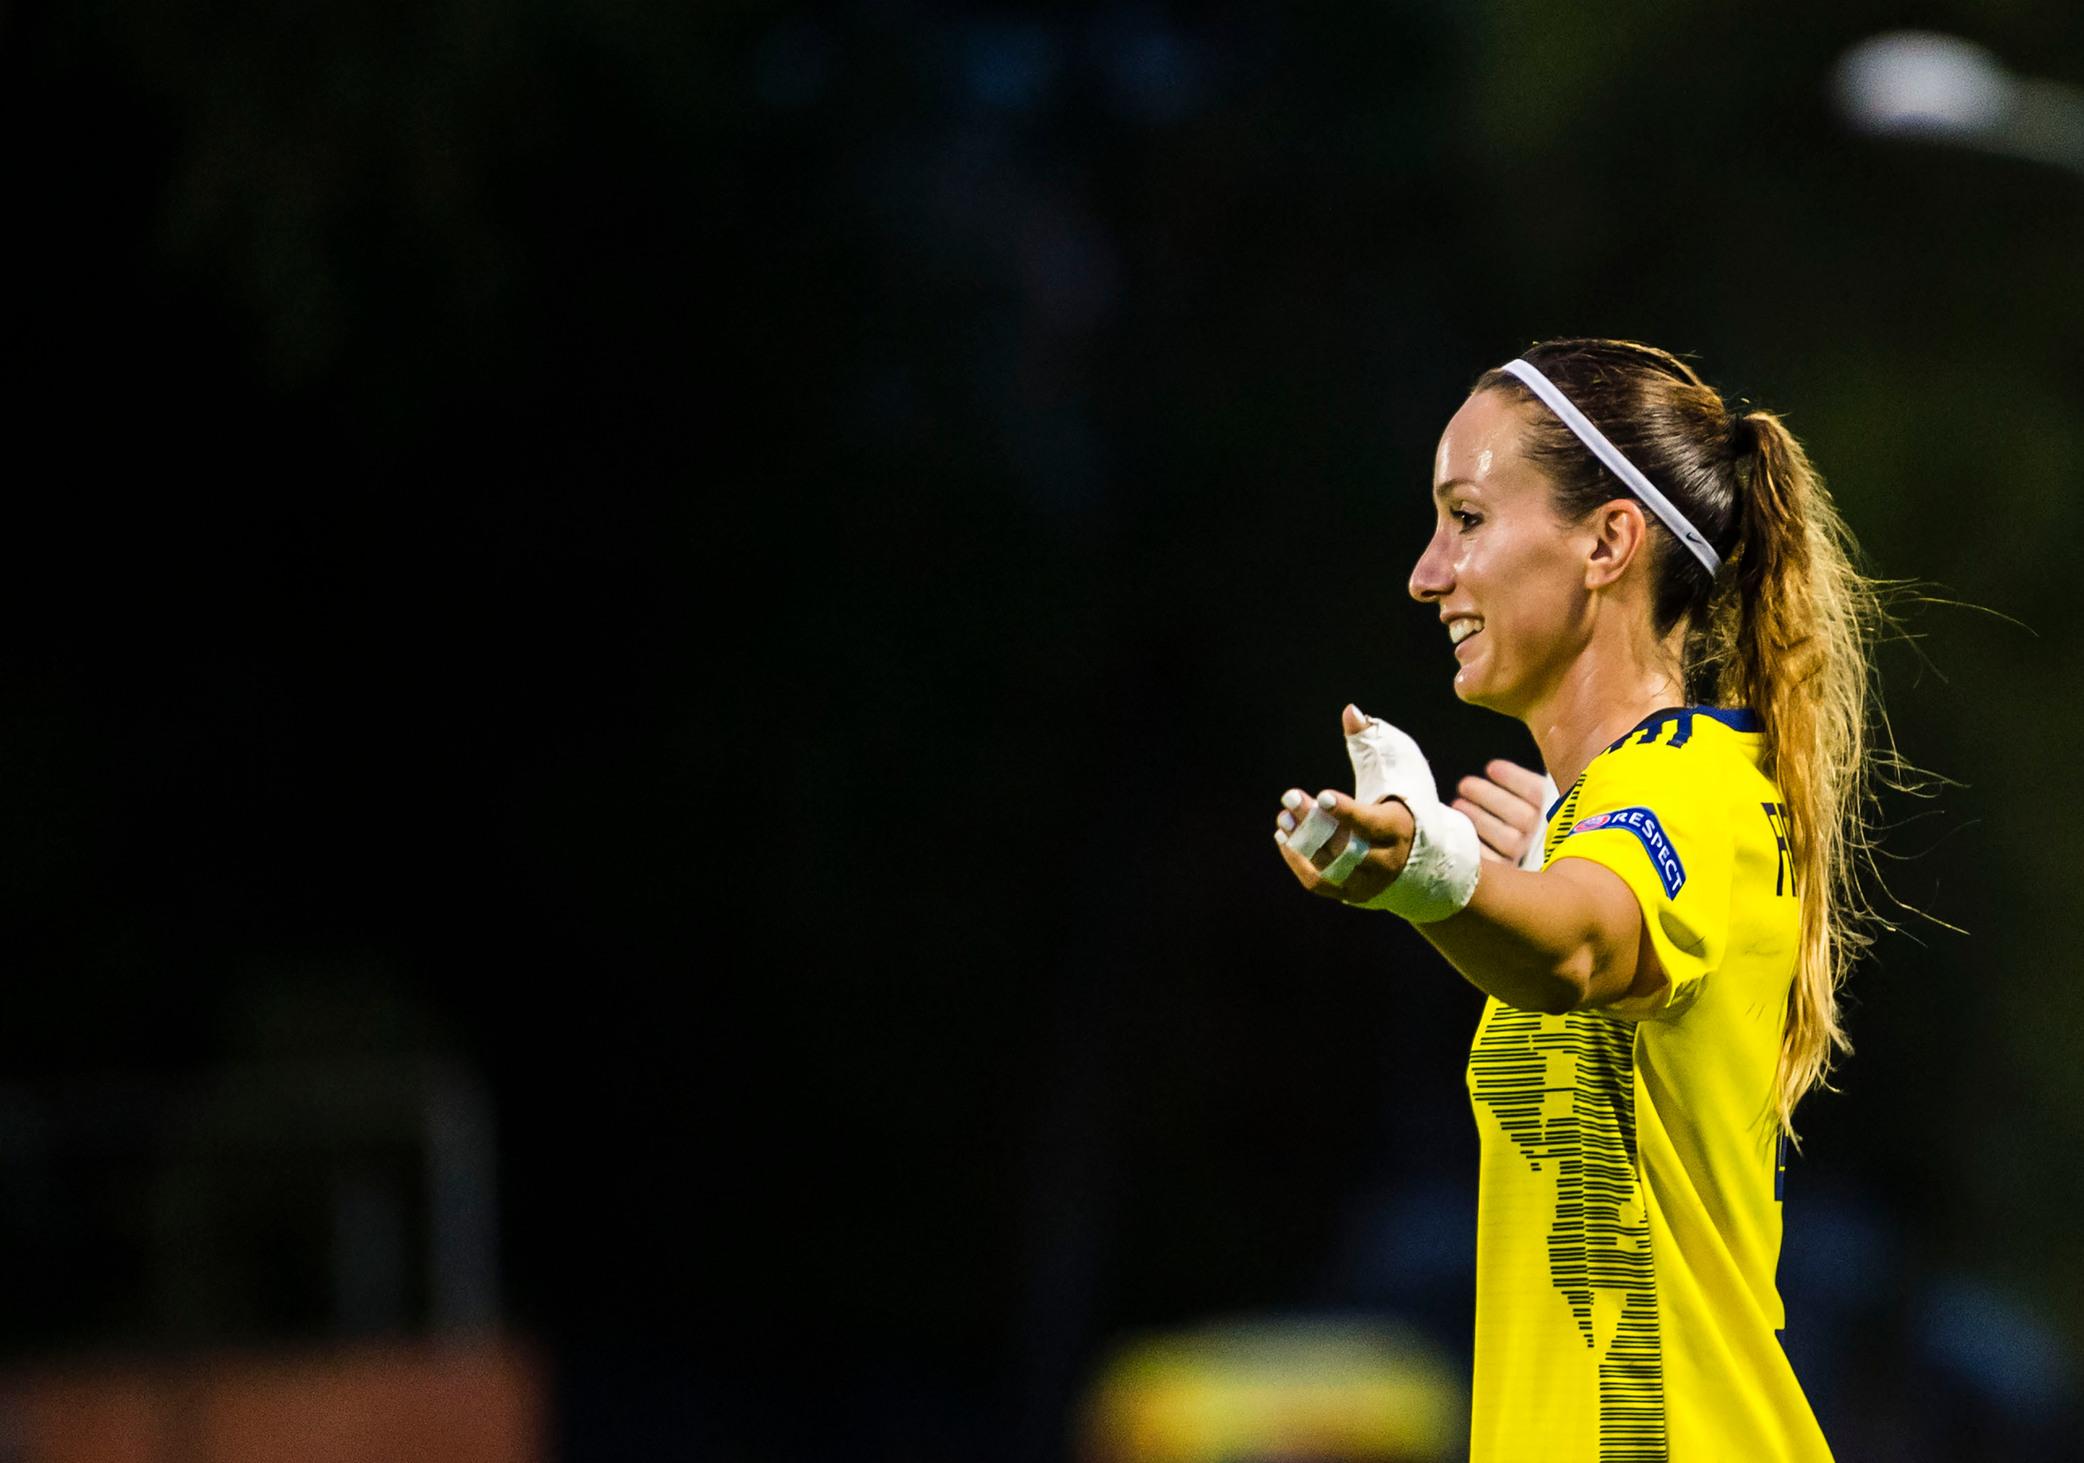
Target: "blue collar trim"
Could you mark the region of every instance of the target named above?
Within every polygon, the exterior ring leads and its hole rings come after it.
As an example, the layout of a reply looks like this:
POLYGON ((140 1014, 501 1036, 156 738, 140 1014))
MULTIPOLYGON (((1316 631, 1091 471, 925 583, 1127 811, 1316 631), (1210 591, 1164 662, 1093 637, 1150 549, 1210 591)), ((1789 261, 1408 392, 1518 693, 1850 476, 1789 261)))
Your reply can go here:
MULTIPOLYGON (((1631 738, 1651 731, 1668 721, 1685 716, 1704 716, 1721 723, 1738 733, 1756 733, 1762 728, 1758 712, 1748 708, 1725 708, 1695 706, 1664 708, 1650 714, 1613 744, 1617 747, 1631 738)), ((1544 822, 1552 821, 1569 794, 1565 789, 1548 808, 1544 822)))
POLYGON ((1705 716, 1722 723, 1738 733, 1754 733, 1760 730, 1760 719, 1756 711, 1746 708, 1722 708, 1703 706, 1665 708, 1652 713, 1625 735, 1633 736, 1681 715, 1705 716))

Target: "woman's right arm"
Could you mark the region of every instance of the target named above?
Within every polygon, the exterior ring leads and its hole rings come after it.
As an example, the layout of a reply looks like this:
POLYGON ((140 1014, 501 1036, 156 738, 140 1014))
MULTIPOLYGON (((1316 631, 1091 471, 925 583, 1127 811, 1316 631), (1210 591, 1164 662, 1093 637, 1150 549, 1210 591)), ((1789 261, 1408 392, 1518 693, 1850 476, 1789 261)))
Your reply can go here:
MULTIPOLYGON (((1640 903, 1620 875, 1587 859, 1563 858, 1536 874, 1499 861, 1486 861, 1467 905, 1448 917, 1417 924, 1417 928, 1472 984, 1513 1007, 1548 1012, 1570 1011, 1656 990, 1664 975, 1646 938, 1640 903)), ((1358 905, 1373 899, 1402 872, 1415 829, 1410 809, 1397 799, 1364 806, 1340 791, 1320 793, 1320 804, 1340 825, 1333 837, 1308 859, 1282 841, 1280 851, 1300 884, 1314 894, 1358 905), (1356 831, 1372 849, 1344 884, 1332 885, 1318 876, 1356 831)))
POLYGON ((1564 857, 1538 873, 1488 861, 1469 904, 1454 916, 1415 927, 1469 982, 1513 1007, 1557 1014, 1656 991, 1665 979, 1655 950, 1645 932, 1641 907, 1625 882, 1610 870, 1589 860, 1564 857))

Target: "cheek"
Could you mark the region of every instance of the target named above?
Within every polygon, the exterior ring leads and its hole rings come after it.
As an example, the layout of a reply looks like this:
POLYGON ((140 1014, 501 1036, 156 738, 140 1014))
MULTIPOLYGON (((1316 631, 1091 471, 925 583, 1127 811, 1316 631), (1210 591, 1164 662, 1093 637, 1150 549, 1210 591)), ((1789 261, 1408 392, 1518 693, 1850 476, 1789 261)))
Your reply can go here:
POLYGON ((1475 588, 1496 587, 1501 580, 1510 579, 1511 544, 1500 545, 1495 539, 1488 539, 1480 535, 1460 535, 1449 542, 1449 551, 1458 582, 1466 582, 1475 588), (1498 573, 1501 560, 1505 561, 1505 574, 1498 573))
POLYGON ((1539 639, 1547 632, 1560 631, 1575 617, 1578 599, 1570 563, 1542 547, 1519 546, 1513 553, 1471 554, 1470 575, 1486 584, 1491 616, 1502 621, 1514 640, 1539 639))
POLYGON ((1454 561, 1457 580, 1468 585, 1484 601, 1500 609, 1507 607, 1519 597, 1518 590, 1524 583, 1525 553, 1517 544, 1499 537, 1477 536, 1454 545, 1454 561))

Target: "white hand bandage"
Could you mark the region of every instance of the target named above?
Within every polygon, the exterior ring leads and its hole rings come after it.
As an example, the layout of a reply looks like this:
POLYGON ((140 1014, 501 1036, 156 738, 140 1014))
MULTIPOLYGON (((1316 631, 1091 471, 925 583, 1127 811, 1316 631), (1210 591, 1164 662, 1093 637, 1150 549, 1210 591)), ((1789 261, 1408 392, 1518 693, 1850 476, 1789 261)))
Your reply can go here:
POLYGON ((1336 886, 1342 885, 1362 863, 1373 847, 1356 832, 1349 831, 1348 841, 1337 856, 1319 872, 1319 877, 1326 882, 1336 886))
POLYGON ((1313 800, 1298 826, 1287 837, 1287 847, 1305 859, 1312 859, 1337 831, 1340 825, 1335 817, 1313 800))
MULTIPOLYGON (((1301 822, 1286 838, 1287 847, 1309 860, 1326 845, 1340 827, 1338 820, 1322 802, 1312 802, 1301 822)), ((1347 842, 1338 854, 1318 872, 1324 882, 1335 886, 1342 885, 1361 864, 1373 846, 1355 832, 1349 830, 1347 842)))
POLYGON ((1389 910, 1419 924, 1443 919, 1463 909, 1473 895, 1480 872, 1481 844, 1473 824, 1463 813, 1440 802, 1431 768, 1412 737, 1380 719, 1370 718, 1368 727, 1345 738, 1354 771, 1356 801, 1368 806, 1392 796, 1404 802, 1413 816, 1415 836, 1402 873, 1385 891, 1358 907, 1389 910))

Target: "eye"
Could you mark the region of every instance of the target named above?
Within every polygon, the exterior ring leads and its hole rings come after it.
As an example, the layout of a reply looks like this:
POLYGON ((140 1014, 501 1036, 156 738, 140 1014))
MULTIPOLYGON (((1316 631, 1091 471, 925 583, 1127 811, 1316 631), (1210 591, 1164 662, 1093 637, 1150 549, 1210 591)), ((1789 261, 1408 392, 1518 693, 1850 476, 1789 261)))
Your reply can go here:
POLYGON ((1482 521, 1479 515, 1466 509, 1457 508, 1450 510, 1449 516, 1455 520, 1464 531, 1472 529, 1482 521))

